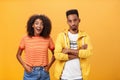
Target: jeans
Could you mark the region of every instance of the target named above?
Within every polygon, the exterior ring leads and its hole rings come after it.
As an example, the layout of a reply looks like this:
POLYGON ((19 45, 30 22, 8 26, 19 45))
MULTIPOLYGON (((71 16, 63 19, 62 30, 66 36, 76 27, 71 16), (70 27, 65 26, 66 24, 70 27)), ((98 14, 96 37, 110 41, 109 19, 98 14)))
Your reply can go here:
MULTIPOLYGON (((62 80, 69 80, 67 79, 59 79, 62 80)), ((73 79, 76 80, 83 80, 81 79, 73 79)), ((71 80, 72 80, 72 79, 71 78, 71 80)))
POLYGON ((32 72, 28 73, 29 72, 24 71, 24 79, 22 80, 50 80, 49 72, 46 72, 44 69, 44 67, 33 67, 32 72))

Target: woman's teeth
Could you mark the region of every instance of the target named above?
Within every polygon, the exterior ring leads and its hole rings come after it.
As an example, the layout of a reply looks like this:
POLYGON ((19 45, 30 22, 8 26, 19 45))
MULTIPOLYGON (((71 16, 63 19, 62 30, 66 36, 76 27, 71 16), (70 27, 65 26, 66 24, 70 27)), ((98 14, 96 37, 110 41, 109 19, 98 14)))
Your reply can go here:
POLYGON ((36 28, 37 31, 40 31, 40 29, 36 28))

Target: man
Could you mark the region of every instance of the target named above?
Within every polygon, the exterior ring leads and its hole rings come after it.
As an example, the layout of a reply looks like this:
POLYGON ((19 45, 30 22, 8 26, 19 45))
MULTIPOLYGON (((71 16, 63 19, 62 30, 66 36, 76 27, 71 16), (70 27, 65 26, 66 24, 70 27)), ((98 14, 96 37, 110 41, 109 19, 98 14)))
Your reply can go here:
POLYGON ((89 37, 85 32, 79 30, 78 28, 80 21, 78 11, 75 9, 71 9, 66 12, 67 22, 69 26, 69 29, 65 31, 60 33, 57 38, 56 40, 55 49, 55 56, 56 60, 55 71, 55 77, 59 80, 88 80, 88 76, 90 71, 90 65, 88 63, 88 59, 90 55, 91 57, 92 53, 92 48, 89 37))

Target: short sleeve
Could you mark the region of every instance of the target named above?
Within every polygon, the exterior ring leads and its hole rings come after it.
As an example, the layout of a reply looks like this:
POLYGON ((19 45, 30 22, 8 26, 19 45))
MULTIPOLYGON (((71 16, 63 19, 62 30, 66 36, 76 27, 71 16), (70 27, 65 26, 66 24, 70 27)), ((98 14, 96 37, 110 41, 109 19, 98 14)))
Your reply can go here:
POLYGON ((26 48, 25 47, 25 37, 23 37, 20 42, 19 48, 22 49, 26 48))
POLYGON ((50 36, 49 48, 52 52, 53 51, 55 47, 54 44, 54 43, 51 37, 50 36))

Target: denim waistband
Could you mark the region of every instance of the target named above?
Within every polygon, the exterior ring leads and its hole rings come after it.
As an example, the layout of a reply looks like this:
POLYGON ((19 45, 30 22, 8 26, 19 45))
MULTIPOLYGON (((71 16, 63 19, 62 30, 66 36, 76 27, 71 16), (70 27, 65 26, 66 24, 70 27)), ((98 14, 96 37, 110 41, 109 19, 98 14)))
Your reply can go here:
POLYGON ((38 67, 33 67, 33 70, 43 70, 45 68, 42 66, 36 66, 38 67))

